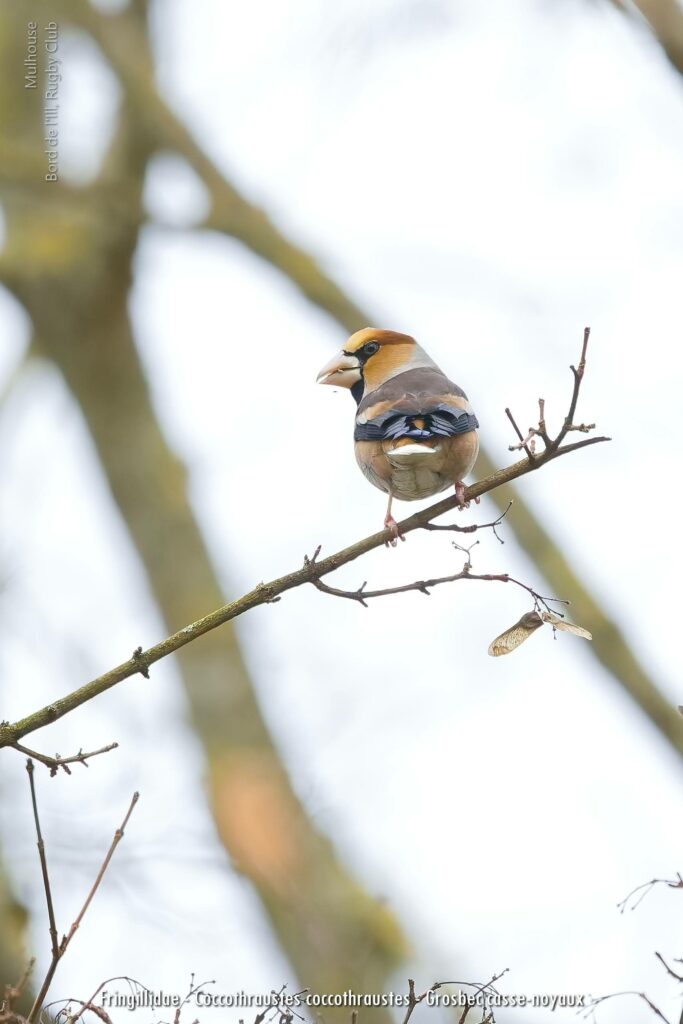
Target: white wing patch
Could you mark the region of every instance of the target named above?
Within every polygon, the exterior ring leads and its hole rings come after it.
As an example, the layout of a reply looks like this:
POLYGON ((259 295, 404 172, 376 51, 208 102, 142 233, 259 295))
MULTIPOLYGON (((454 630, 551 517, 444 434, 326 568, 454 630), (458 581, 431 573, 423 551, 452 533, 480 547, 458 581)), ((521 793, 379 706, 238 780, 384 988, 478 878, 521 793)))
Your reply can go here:
POLYGON ((440 445, 433 447, 420 444, 408 444, 391 449, 386 452, 387 457, 392 458, 403 456, 429 455, 436 454, 440 449, 440 445))

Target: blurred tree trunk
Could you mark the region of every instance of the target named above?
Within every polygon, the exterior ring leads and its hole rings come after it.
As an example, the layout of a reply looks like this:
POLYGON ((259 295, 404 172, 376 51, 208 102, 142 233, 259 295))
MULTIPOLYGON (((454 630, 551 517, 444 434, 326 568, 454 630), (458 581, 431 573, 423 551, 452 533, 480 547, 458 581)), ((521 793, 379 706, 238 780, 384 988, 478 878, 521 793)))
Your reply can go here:
MULTIPOLYGON (((132 262, 140 224, 140 199, 149 141, 125 104, 113 149, 98 183, 79 190, 43 181, 41 172, 23 181, 21 171, 6 204, 7 243, 0 259, 0 274, 31 315, 37 351, 55 361, 83 412, 111 488, 148 575, 149 583, 170 632, 225 601, 188 500, 184 469, 168 448, 158 425, 131 332, 127 304, 132 262)), ((253 882, 283 950, 302 984, 316 991, 381 991, 407 949, 391 913, 364 893, 339 863, 328 840, 313 828, 293 790, 263 720, 231 625, 181 650, 177 656, 196 728, 206 750, 211 801, 219 834, 236 868, 253 882)), ((6 56, 0 68, 0 93, 5 99, 1 135, 18 168, 39 166, 40 110, 17 69, 16 55, 25 49, 26 17, 5 7, 0 26, 6 56)), ((384 1011, 375 1012, 376 1019, 389 1019, 384 1011)))
POLYGON ((633 0, 629 3, 624 0, 611 0, 614 5, 628 15, 639 13, 642 19, 649 27, 664 51, 670 63, 679 74, 683 74, 683 9, 677 0, 633 0))
MULTIPOLYGON (((13 894, 11 880, 8 876, 0 849, 0 1003, 3 995, 4 986, 17 983, 26 965, 26 952, 23 947, 26 925, 26 912, 13 894)), ((18 139, 27 129, 21 122, 20 113, 13 104, 13 94, 3 88, 3 69, 11 69, 15 90, 20 76, 17 58, 16 37, 13 33, 13 19, 0 15, 0 141, 9 136, 18 139)), ((26 992, 15 1008, 20 1012, 30 1010, 30 993, 26 992)))
MULTIPOLYGON (((27 914, 24 907, 18 903, 12 892, 11 885, 3 862, 0 858, 0 1018, 2 1001, 5 985, 17 985, 25 969, 29 958, 26 949, 27 914)), ((19 1013, 28 1013, 32 1003, 32 995, 29 983, 12 1009, 19 1013)))

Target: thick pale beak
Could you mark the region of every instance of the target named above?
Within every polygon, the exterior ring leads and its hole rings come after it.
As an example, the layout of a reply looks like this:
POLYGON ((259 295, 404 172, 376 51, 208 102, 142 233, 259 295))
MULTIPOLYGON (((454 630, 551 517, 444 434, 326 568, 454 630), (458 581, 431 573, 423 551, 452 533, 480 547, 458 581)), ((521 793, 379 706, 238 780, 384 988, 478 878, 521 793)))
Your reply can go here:
POLYGON ((322 368, 317 378, 317 383, 350 388, 362 379, 360 364, 357 357, 348 355, 341 350, 322 368))

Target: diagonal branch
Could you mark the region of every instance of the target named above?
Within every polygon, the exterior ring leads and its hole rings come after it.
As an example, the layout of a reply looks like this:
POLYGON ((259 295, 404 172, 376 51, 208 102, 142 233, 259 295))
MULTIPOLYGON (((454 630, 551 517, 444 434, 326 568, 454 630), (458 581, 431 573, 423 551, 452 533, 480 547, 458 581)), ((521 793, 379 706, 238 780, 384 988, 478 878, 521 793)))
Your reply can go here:
MULTIPOLYGON (((383 529, 321 560, 310 561, 301 568, 267 583, 261 583, 241 597, 217 609, 185 627, 145 651, 136 650, 131 658, 47 706, 19 721, 0 724, 0 747, 12 746, 24 736, 57 720, 111 687, 139 673, 145 675, 152 665, 212 630, 256 607, 279 600, 282 594, 304 584, 311 583, 390 541, 392 537, 391 530, 383 529)), ((560 457, 588 446, 610 440, 606 437, 592 437, 541 453, 533 462, 524 459, 496 472, 464 489, 464 500, 469 502, 560 457)), ((436 518, 458 507, 458 497, 454 494, 418 512, 399 523, 400 532, 404 535, 423 528, 436 518)))

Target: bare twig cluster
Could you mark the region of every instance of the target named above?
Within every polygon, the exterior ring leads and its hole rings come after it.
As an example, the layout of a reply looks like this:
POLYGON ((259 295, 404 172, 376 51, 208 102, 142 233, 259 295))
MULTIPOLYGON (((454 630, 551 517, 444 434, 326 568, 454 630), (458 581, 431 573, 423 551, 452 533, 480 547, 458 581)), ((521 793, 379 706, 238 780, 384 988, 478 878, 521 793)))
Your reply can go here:
POLYGON ((618 992, 612 993, 602 996, 593 998, 585 1016, 596 1021, 596 1011, 599 1006, 609 1001, 622 997, 634 997, 639 999, 647 1005, 657 1019, 661 1020, 665 1024, 673 1024, 661 1011, 643 991, 631 990, 626 990, 618 992))
POLYGON ((71 997, 54 1000, 43 1007, 44 1012, 51 1010, 54 1014, 54 1024, 75 1024, 82 1016, 84 1012, 90 1011, 106 1024, 114 1023, 102 1004, 97 1004, 95 1000, 105 987, 115 982, 125 982, 132 993, 147 992, 152 997, 153 993, 138 981, 128 976, 121 975, 108 978, 101 982, 87 1000, 71 997), (56 1007, 61 1007, 55 1012, 56 1007))
MULTIPOLYGON (((625 990, 591 998, 585 1016, 597 1021, 596 1012, 597 1008, 608 1001, 624 997, 637 998, 648 1007, 655 1018, 666 1024, 683 1024, 683 1011, 676 1021, 671 1021, 644 991, 634 990, 625 990)), ((661 885, 671 889, 683 889, 683 876, 678 871, 674 879, 655 878, 636 887, 622 900, 617 905, 622 914, 626 909, 635 910, 649 893, 656 887, 661 885)), ((683 968, 674 969, 660 952, 654 952, 655 956, 670 977, 679 985, 683 985, 683 968)), ((676 958, 673 962, 678 965, 683 965, 683 958, 676 958)))
POLYGON ((26 765, 29 781, 34 820, 47 909, 51 950, 51 959, 44 979, 36 996, 28 1017, 28 1024, 33 1024, 37 1020, 54 977, 58 964, 65 954, 91 903, 100 885, 117 846, 123 837, 125 829, 139 797, 138 792, 134 793, 128 809, 120 826, 115 832, 111 843, 94 881, 76 917, 67 932, 59 940, 48 869, 47 858, 40 823, 35 785, 33 761, 29 759, 26 765))
POLYGON ((634 889, 617 905, 622 914, 626 909, 635 910, 650 892, 657 886, 661 885, 673 889, 683 889, 683 877, 679 871, 674 879, 668 879, 656 878, 649 881, 638 886, 634 889))
POLYGON ((0 1024, 24 1024, 25 1019, 15 1010, 16 1004, 23 994, 30 979, 35 965, 35 958, 31 958, 21 976, 15 984, 7 983, 1 993, 0 1012, 0 1024))
POLYGON ((569 432, 578 432, 586 434, 595 429, 595 423, 587 424, 575 424, 574 421, 581 383, 585 372, 587 348, 590 335, 590 328, 586 327, 584 331, 583 343, 578 367, 570 366, 575 380, 569 408, 561 429, 555 437, 551 438, 547 430, 545 414, 545 399, 538 398, 539 418, 537 425, 528 429, 527 434, 523 435, 510 409, 506 407, 505 412, 519 439, 519 443, 508 446, 510 451, 524 450, 529 460, 545 459, 549 453, 557 451, 569 432), (544 446, 542 452, 536 452, 536 438, 540 438, 544 446))
MULTIPOLYGON (((313 585, 320 591, 329 595, 354 600, 367 608, 367 601, 375 598, 415 591, 430 596, 431 588, 444 584, 465 580, 491 582, 511 583, 525 590, 532 597, 535 607, 542 606, 549 610, 548 602, 567 603, 561 599, 543 597, 528 585, 506 573, 496 574, 474 574, 471 570, 471 548, 466 548, 453 544, 458 550, 466 551, 467 557, 460 571, 450 575, 422 580, 378 590, 366 590, 367 581, 363 582, 357 590, 351 591, 335 588, 324 583, 319 579, 312 580, 313 585)), ((309 560, 306 556, 305 565, 314 565, 320 550, 318 547, 309 560)))
MULTIPOLYGON (((406 994, 388 995, 395 1005, 406 1008, 400 1024, 409 1024, 416 1008, 422 1004, 433 1005, 429 997, 446 986, 457 989, 457 1015, 453 1019, 459 1024, 495 1024, 495 1006, 505 1004, 505 998, 495 985, 510 969, 506 968, 485 981, 438 981, 418 995, 414 979, 408 979, 408 990, 406 994), (482 1015, 475 1021, 470 1015, 477 1011, 482 1015)), ((60 998, 43 1006, 43 1013, 51 1011, 54 1024, 76 1024, 87 1011, 106 1024, 114 1024, 105 1006, 108 987, 117 982, 125 982, 130 994, 128 1008, 146 1007, 154 1008, 159 995, 137 980, 125 975, 108 978, 101 982, 87 1000, 76 997, 60 998), (96 1002, 99 995, 102 1001, 96 1002)), ((313 1019, 297 1009, 305 1010, 310 989, 304 988, 289 995, 286 984, 273 991, 264 999, 264 1008, 253 1016, 252 1024, 293 1024, 313 1019)), ((185 1010, 198 1005, 211 1006, 212 994, 207 987, 217 984, 214 979, 197 983, 193 972, 185 996, 173 995, 174 1013, 172 1019, 158 1022, 161 1024, 183 1024, 185 1010), (204 1001, 199 1005, 198 996, 205 996, 204 1001)), ((0 1024, 29 1024, 34 1019, 33 1013, 27 1018, 11 1012, 11 1000, 16 999, 28 979, 33 960, 17 986, 5 990, 5 1005, 9 1009, 0 1013, 0 1024)), ((359 1014, 358 1008, 350 1011, 350 1024, 358 1024, 359 1014)), ((113 991, 108 994, 120 997, 122 993, 113 991)), ((447 1005, 456 1005, 451 995, 447 1005)), ((201 1024, 196 1016, 190 1024, 201 1024)), ((237 1024, 245 1024, 244 1018, 240 1018, 237 1024)), ((356 998, 362 1001, 363 995, 359 993, 356 998)))
POLYGON ((479 1007, 482 1011, 482 1015, 478 1024, 495 1024, 494 1009, 487 1005, 486 996, 500 996, 495 985, 510 969, 506 968, 499 973, 494 975, 486 982, 443 981, 435 983, 418 997, 415 992, 415 982, 409 978, 408 1007, 403 1019, 402 1024, 408 1023, 416 1007, 432 994, 445 986, 454 986, 461 990, 466 989, 473 990, 465 996, 463 1011, 457 1019, 457 1024, 466 1024, 470 1013, 474 1009, 479 1007))

